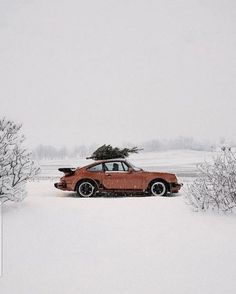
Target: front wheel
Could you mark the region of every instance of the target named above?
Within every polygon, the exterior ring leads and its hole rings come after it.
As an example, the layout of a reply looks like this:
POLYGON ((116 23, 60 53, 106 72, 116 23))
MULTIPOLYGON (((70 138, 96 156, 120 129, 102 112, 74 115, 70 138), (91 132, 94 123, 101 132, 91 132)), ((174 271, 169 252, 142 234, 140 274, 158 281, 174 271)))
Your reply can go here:
POLYGON ((96 191, 96 188, 94 184, 88 181, 84 181, 80 183, 77 186, 77 194, 82 197, 90 197, 94 195, 96 191))
POLYGON ((153 182, 150 187, 150 188, 149 192, 150 190, 151 195, 156 196, 163 196, 167 194, 167 190, 168 192, 167 185, 163 182, 158 180, 154 182, 153 182))

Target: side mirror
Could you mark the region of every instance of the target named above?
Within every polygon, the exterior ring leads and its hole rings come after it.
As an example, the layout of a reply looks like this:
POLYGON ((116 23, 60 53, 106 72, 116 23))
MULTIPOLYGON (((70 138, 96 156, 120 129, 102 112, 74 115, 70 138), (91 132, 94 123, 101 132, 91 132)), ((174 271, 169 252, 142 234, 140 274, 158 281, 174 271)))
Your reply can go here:
POLYGON ((133 171, 133 170, 130 166, 128 169, 129 174, 130 173, 134 172, 133 171))

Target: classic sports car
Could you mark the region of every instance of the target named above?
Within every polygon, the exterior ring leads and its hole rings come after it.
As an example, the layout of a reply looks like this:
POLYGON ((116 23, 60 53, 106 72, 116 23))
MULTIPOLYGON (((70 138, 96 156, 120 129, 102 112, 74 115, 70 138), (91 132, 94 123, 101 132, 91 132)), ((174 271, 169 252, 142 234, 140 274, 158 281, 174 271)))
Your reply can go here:
POLYGON ((145 193, 150 195, 159 196, 165 195, 168 193, 177 193, 183 185, 178 183, 175 174, 159 172, 148 172, 136 167, 126 160, 124 159, 112 159, 110 160, 101 160, 80 168, 59 168, 59 171, 64 172, 65 175, 61 178, 59 183, 55 183, 54 186, 59 189, 69 191, 76 191, 79 196, 84 197, 90 197, 94 195, 98 192, 120 193, 145 193))

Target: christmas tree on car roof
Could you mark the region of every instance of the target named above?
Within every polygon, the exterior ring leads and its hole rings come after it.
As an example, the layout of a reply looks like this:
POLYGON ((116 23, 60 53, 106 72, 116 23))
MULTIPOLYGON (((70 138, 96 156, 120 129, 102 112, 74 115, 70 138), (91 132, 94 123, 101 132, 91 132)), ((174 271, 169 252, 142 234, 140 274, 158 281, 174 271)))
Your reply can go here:
POLYGON ((129 156, 129 154, 134 153, 138 153, 138 152, 143 149, 139 149, 136 147, 134 147, 130 149, 129 148, 125 148, 121 149, 117 147, 112 147, 111 145, 107 145, 105 144, 101 146, 96 150, 93 153, 90 157, 87 157, 87 159, 102 160, 112 159, 121 158, 125 158, 129 156))

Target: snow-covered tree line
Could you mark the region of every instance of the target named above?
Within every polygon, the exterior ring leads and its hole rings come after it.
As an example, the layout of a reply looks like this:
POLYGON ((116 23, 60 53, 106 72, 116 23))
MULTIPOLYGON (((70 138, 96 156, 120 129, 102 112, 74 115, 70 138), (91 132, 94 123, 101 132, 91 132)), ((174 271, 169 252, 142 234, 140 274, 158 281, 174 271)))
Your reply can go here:
MULTIPOLYGON (((176 138, 170 139, 165 139, 161 140, 161 139, 150 140, 142 143, 136 144, 131 143, 127 142, 119 147, 127 147, 132 148, 137 145, 143 152, 151 152, 167 150, 178 150, 184 149, 205 151, 209 151, 215 149, 215 145, 210 142, 201 141, 197 141, 190 137, 185 137, 181 136, 176 138)), ((46 159, 51 160, 55 159, 76 158, 80 157, 84 158, 88 156, 95 150, 100 146, 96 144, 90 145, 79 145, 74 147, 72 146, 69 148, 63 147, 59 147, 47 145, 40 145, 36 147, 33 151, 33 157, 38 160, 46 159)))
MULTIPOLYGON (((211 151, 216 150, 218 146, 222 146, 226 143, 226 139, 224 138, 219 138, 219 140, 215 142, 213 142, 202 140, 197 140, 191 137, 179 136, 179 137, 168 139, 156 139, 147 141, 141 144, 137 144, 142 148, 143 148, 144 152, 160 151, 165 150, 181 150, 188 149, 186 150, 206 151, 211 151)), ((227 142, 231 147, 235 146, 236 148, 236 143, 231 141, 232 142, 227 142)))
POLYGON ((0 120, 0 202, 2 203, 8 200, 19 201, 23 199, 26 195, 25 186, 27 180, 32 179, 39 171, 39 169, 31 159, 31 153, 27 151, 23 144, 25 139, 21 132, 21 125, 17 124, 11 121, 4 118, 0 120))
POLYGON ((159 139, 151 140, 147 141, 142 144, 142 148, 147 152, 157 151, 168 150, 181 150, 185 149, 201 151, 207 151, 212 149, 214 145, 209 142, 201 141, 197 141, 191 137, 189 137, 179 136, 179 137, 168 139, 162 139, 164 140, 159 139))
POLYGON ((40 145, 36 147, 33 151, 33 158, 37 159, 38 160, 52 160, 56 159, 77 158, 84 158, 90 155, 98 146, 94 144, 95 145, 91 145, 87 146, 83 145, 76 146, 73 148, 59 147, 48 145, 40 145))

